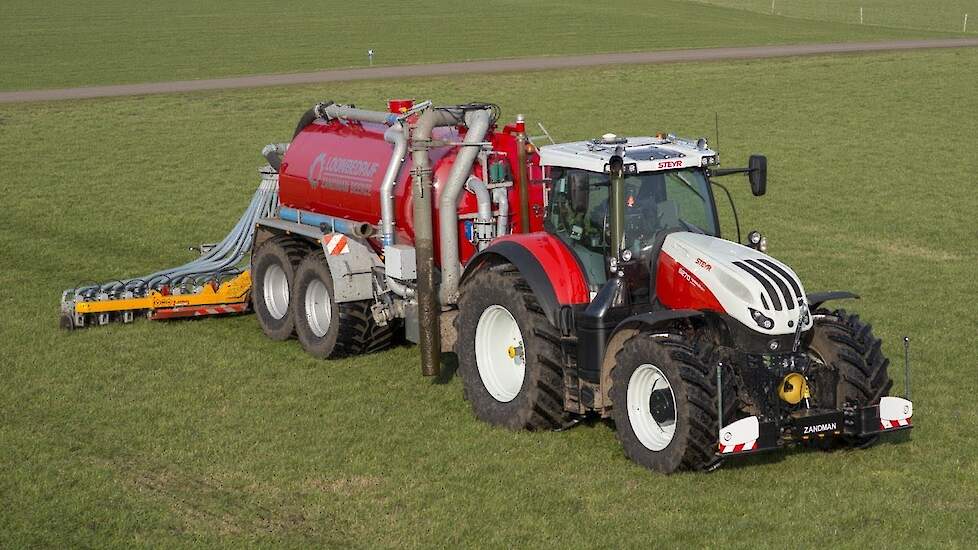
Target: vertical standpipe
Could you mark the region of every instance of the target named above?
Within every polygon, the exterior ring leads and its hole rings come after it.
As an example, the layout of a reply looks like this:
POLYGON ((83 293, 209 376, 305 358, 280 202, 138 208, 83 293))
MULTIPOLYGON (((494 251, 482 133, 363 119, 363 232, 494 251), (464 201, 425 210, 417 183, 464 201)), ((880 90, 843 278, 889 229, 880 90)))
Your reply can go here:
POLYGON ((410 148, 413 162, 412 181, 413 216, 418 276, 417 287, 419 325, 419 344, 422 366, 422 375, 435 376, 439 373, 440 347, 439 307, 437 301, 435 279, 432 212, 432 172, 429 154, 433 129, 439 126, 454 126, 457 122, 456 117, 448 111, 428 108, 424 110, 418 120, 411 128, 410 148))

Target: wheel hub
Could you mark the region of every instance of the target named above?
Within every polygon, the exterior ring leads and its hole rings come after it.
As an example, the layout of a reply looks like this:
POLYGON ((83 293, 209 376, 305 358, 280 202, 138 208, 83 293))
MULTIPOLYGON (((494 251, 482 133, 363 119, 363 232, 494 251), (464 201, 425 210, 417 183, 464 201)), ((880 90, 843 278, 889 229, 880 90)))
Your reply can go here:
POLYGON ((626 393, 628 417, 632 430, 642 445, 653 451, 662 451, 673 441, 676 431, 676 401, 672 386, 661 370, 650 364, 643 364, 636 368, 630 376, 626 393))
POLYGON ((516 398, 522 387, 525 375, 525 350, 521 331, 515 319, 505 307, 498 305, 491 305, 484 310, 478 321, 475 340, 476 362, 480 377, 486 389, 495 400, 502 402, 509 402, 516 398))
POLYGON ((288 312, 289 301, 290 295, 288 281, 285 271, 278 264, 272 264, 265 270, 262 287, 264 302, 269 314, 275 319, 282 319, 288 312))
POLYGON ((316 279, 310 282, 306 290, 304 299, 305 311, 309 327, 316 336, 320 338, 324 337, 329 330, 331 322, 332 307, 330 294, 326 286, 321 280, 316 279))

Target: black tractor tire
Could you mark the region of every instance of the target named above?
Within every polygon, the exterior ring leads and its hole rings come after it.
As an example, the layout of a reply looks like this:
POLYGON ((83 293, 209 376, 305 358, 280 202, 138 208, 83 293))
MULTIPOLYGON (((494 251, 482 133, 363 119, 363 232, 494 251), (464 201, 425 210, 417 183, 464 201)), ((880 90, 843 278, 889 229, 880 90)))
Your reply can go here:
POLYGON ((455 348, 458 359, 458 373, 462 380, 465 399, 469 401, 476 416, 489 424, 515 430, 549 430, 565 428, 573 422, 564 407, 563 360, 559 334, 546 317, 531 289, 520 272, 511 263, 481 268, 469 278, 462 287, 458 304, 459 312, 455 322, 458 335, 455 348), (522 337, 524 375, 522 384, 514 398, 505 402, 496 399, 487 388, 482 378, 476 352, 476 333, 483 313, 492 306, 501 306, 512 316, 522 337))
POLYGON ((295 276, 295 299, 292 306, 297 338, 304 349, 312 356, 323 359, 332 359, 383 350, 390 346, 393 340, 394 326, 389 323, 384 326, 378 325, 373 318, 370 300, 339 303, 335 301, 333 278, 323 251, 318 250, 311 253, 300 263, 295 276), (319 299, 306 300, 311 287, 319 290, 319 299), (316 307, 317 302, 320 308, 310 312, 309 306, 316 307))
MULTIPOLYGON (((615 356, 615 364, 610 374, 611 386, 609 393, 612 403, 612 415, 616 428, 616 433, 626 456, 638 464, 656 472, 668 474, 683 470, 702 471, 716 467, 719 434, 717 396, 716 365, 708 366, 697 351, 693 342, 677 331, 664 331, 654 333, 640 332, 627 339, 615 356), (628 403, 629 384, 633 383, 633 374, 644 365, 655 367, 672 387, 674 432, 667 445, 658 450, 644 444, 632 424, 628 407, 632 407, 637 417, 647 415, 652 424, 661 429, 660 423, 654 419, 652 398, 638 403, 628 403)), ((724 424, 729 424, 736 420, 736 393, 732 374, 725 368, 722 374, 724 413, 724 424)))
MULTIPOLYGON (((266 336, 273 340, 286 340, 295 335, 295 327, 291 304, 296 269, 309 249, 303 242, 285 236, 277 236, 264 241, 254 253, 251 262, 252 294, 251 292, 252 307, 256 315, 259 325, 266 336), (284 304, 277 303, 273 297, 269 302, 266 297, 266 282, 269 277, 281 278, 284 274, 285 288, 284 304)), ((281 296, 277 301, 283 301, 281 296)))
MULTIPOLYGON (((881 398, 887 395, 894 384, 888 374, 889 361, 881 351, 881 340, 873 334, 871 325, 861 321, 858 316, 841 309, 832 311, 821 308, 814 313, 813 337, 808 349, 823 366, 836 374, 834 387, 816 384, 813 394, 816 406, 840 409, 847 404, 862 406, 878 404, 881 398)), ((872 444, 878 437, 846 439, 847 444, 863 447, 872 444)))

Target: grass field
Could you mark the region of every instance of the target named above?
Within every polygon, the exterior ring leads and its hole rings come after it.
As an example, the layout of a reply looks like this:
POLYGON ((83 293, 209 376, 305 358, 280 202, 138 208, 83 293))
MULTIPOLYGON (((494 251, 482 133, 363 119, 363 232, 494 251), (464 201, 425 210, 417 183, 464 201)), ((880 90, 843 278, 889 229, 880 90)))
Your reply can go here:
POLYGON ((862 24, 899 28, 932 30, 936 31, 978 33, 978 0, 946 0, 923 2, 915 0, 787 0, 691 0, 704 4, 746 10, 760 14, 775 15, 814 21, 826 21, 855 24, 860 23, 860 8, 863 13, 862 24), (965 28, 964 14, 971 18, 970 24, 965 28))
POLYGON ((384 65, 567 54, 780 43, 824 42, 938 36, 934 33, 825 23, 798 24, 794 21, 737 10, 670 0, 616 0, 599 6, 585 0, 562 0, 470 2, 444 0, 348 2, 230 0, 222 2, 179 0, 157 3, 116 0, 82 0, 71 2, 5 0, 0 15, 0 90, 9 90, 190 79, 249 74, 294 72, 336 67, 367 66, 367 49, 376 50, 375 64, 384 65))
POLYGON ((368 547, 470 546, 652 547, 971 547, 978 538, 978 448, 973 390, 976 265, 973 174, 978 51, 969 50, 624 68, 395 82, 363 82, 329 86, 0 106, 0 151, 4 151, 3 215, 0 219, 0 340, 4 345, 0 415, 0 547, 49 546, 93 547, 262 545, 368 547), (770 237, 772 254, 796 268, 809 290, 854 289, 865 298, 851 306, 873 321, 900 380, 900 336, 913 336, 915 428, 911 440, 858 452, 787 452, 727 467, 713 474, 653 475, 625 459, 608 424, 594 422, 563 433, 509 433, 476 422, 463 399, 457 378, 440 385, 420 376, 415 347, 333 363, 311 360, 296 344, 265 341, 252 317, 106 327, 68 334, 56 329, 60 291, 82 281, 139 273, 187 260, 186 246, 223 237, 256 187, 261 146, 287 138, 301 110, 325 97, 377 108, 393 96, 430 97, 440 102, 492 99, 512 118, 518 109, 562 139, 666 130, 688 135, 713 134, 714 113, 719 111, 724 165, 738 165, 753 151, 770 155, 769 195, 752 199, 745 184, 732 183, 745 228, 758 227, 770 237))

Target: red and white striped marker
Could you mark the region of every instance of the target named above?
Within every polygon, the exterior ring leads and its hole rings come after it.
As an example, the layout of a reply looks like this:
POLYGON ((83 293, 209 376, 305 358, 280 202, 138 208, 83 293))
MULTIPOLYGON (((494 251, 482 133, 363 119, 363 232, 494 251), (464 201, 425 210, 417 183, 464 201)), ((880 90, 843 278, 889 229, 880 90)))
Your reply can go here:
POLYGON ((339 255, 349 253, 348 238, 344 235, 340 233, 331 233, 323 237, 322 241, 324 249, 327 255, 339 255))
POLYGON ((162 308, 151 312, 149 316, 150 320, 159 320, 179 318, 242 313, 246 311, 248 307, 248 302, 220 305, 198 306, 185 306, 169 308, 162 308))
POLYGON ((757 444, 756 439, 745 443, 741 443, 733 445, 726 445, 720 444, 720 450, 721 454, 735 453, 739 452, 748 451, 755 449, 757 444))
POLYGON ((759 436, 759 419, 755 416, 751 416, 737 421, 722 428, 719 433, 719 439, 718 448, 721 454, 728 454, 749 451, 756 449, 759 436))
POLYGON ((911 419, 907 418, 908 419, 892 420, 881 419, 880 426, 882 430, 890 429, 907 426, 911 425, 911 419))
POLYGON ((898 397, 890 396, 886 396, 880 399, 879 409, 881 430, 893 429, 911 425, 911 418, 913 414, 913 404, 908 400, 898 397))

